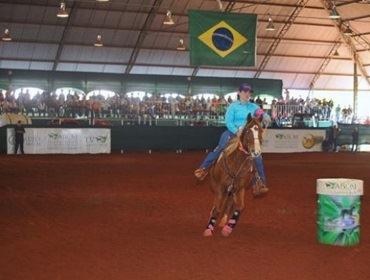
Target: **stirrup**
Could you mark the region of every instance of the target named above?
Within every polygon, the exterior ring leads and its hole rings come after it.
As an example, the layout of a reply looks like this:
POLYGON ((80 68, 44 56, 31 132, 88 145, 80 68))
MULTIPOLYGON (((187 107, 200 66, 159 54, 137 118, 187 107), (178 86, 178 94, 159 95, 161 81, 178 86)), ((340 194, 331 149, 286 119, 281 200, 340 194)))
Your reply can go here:
POLYGON ((200 181, 204 180, 207 176, 208 174, 208 170, 203 168, 198 168, 198 169, 194 171, 194 176, 200 181))

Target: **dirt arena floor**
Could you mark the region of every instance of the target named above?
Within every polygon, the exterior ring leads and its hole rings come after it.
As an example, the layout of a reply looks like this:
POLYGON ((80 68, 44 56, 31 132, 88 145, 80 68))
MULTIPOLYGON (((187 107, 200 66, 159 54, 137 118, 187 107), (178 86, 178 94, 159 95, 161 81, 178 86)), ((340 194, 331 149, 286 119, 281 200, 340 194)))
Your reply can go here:
POLYGON ((219 232, 212 238, 201 237, 211 208, 212 197, 207 182, 197 185, 191 174, 205 154, 198 152, 186 152, 182 154, 153 152, 153 154, 134 153, 106 155, 50 156, 0 156, 0 280, 119 280, 234 279, 296 279, 301 280, 310 279, 361 280, 370 279, 370 199, 368 194, 370 178, 370 153, 347 153, 264 154, 270 192, 264 199, 253 199, 249 191, 246 200, 247 206, 235 231, 227 238, 222 237, 219 232), (365 195, 362 199, 361 228, 361 245, 353 247, 339 247, 318 244, 316 236, 316 179, 331 177, 355 178, 365 180, 365 195))

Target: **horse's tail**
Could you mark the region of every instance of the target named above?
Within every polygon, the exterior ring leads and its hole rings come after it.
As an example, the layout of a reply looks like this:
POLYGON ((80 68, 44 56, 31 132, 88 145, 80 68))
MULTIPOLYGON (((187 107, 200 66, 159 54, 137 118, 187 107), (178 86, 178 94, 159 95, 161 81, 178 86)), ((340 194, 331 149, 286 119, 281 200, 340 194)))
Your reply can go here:
POLYGON ((221 227, 225 226, 230 216, 233 209, 232 210, 233 202, 233 196, 231 191, 228 191, 225 197, 222 202, 221 207, 220 215, 221 219, 219 222, 219 226, 221 227))

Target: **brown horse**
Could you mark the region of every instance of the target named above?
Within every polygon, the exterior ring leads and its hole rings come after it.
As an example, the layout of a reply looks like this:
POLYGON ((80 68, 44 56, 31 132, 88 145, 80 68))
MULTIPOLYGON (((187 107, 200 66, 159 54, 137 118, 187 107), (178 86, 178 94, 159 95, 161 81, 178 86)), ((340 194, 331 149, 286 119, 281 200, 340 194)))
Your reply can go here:
MULTIPOLYGON (((241 133, 231 140, 217 161, 210 169, 211 185, 211 189, 214 194, 214 201, 207 227, 203 234, 205 237, 212 236, 219 218, 224 217, 225 221, 221 232, 223 236, 229 236, 235 226, 244 207, 245 188, 254 183, 256 170, 253 158, 261 154, 261 149, 263 129, 259 120, 249 115, 247 122, 241 133), (231 215, 229 219, 227 217, 231 215)), ((264 187, 260 188, 258 184, 254 184, 253 194, 258 195, 267 192, 268 188, 264 187)))

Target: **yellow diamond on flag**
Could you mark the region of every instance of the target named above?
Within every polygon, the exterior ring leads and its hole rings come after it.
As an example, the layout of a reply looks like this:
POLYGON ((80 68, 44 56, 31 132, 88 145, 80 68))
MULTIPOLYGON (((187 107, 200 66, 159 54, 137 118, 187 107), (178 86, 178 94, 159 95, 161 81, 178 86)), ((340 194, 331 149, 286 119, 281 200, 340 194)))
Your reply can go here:
POLYGON ((224 21, 222 21, 217 24, 199 36, 198 39, 202 41, 206 45, 219 55, 220 57, 224 57, 228 55, 234 51, 249 40, 241 34, 228 24, 224 21))

